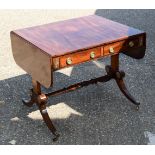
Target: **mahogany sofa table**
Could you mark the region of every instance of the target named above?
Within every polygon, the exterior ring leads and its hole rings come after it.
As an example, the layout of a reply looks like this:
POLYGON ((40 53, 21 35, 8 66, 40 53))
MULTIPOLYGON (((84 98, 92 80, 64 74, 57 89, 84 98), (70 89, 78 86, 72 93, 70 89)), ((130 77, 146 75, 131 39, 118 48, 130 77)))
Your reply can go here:
POLYGON ((142 31, 133 28, 104 18, 99 16, 93 15, 87 16, 53 23, 22 29, 11 31, 10 35, 11 35, 12 50, 14 58, 17 64, 22 68, 29 74, 31 75, 33 88, 31 90, 31 97, 30 101, 23 100, 23 103, 28 106, 32 106, 35 102, 36 103, 46 124, 53 134, 55 138, 52 140, 56 140, 59 136, 48 114, 46 109, 47 97, 74 90, 90 84, 94 84, 98 82, 106 82, 111 79, 115 79, 119 88, 122 92, 132 103, 136 105, 136 108, 138 111, 140 103, 135 100, 130 94, 127 89, 123 81, 125 74, 124 72, 119 70, 119 54, 122 53, 136 59, 140 59, 144 57, 145 53, 146 45, 146 33, 142 31), (111 65, 105 67, 107 74, 101 77, 100 77, 72 85, 66 88, 61 89, 47 94, 41 91, 41 85, 47 88, 51 87, 53 83, 53 72, 60 69, 78 64, 96 59, 107 56, 111 56, 111 65))

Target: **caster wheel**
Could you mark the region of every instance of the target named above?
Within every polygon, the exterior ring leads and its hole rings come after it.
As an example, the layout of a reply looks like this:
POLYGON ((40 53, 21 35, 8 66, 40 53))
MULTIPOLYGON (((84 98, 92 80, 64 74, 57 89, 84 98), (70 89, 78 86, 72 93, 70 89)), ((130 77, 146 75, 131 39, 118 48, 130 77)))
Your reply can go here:
POLYGON ((139 109, 139 105, 136 106, 136 111, 140 110, 139 109))
POLYGON ((60 135, 60 133, 59 135, 56 131, 54 134, 53 142, 57 141, 60 135))

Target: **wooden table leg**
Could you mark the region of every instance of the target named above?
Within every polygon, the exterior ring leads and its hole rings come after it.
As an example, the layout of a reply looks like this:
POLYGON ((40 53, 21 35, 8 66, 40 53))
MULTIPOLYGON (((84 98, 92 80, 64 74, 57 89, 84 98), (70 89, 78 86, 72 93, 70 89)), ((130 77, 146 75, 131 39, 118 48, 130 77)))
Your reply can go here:
POLYGON ((49 129, 53 134, 54 136, 53 141, 56 141, 60 135, 58 134, 56 129, 51 120, 49 116, 46 108, 47 98, 45 94, 42 94, 38 96, 38 100, 37 104, 39 108, 39 109, 44 121, 49 129))
POLYGON ((125 78, 125 73, 123 71, 119 71, 119 54, 111 56, 111 66, 106 66, 106 68, 107 74, 112 75, 113 75, 114 80, 115 79, 118 86, 121 91, 125 96, 128 99, 134 104, 136 105, 136 110, 139 110, 139 107, 140 103, 135 100, 133 96, 132 98, 132 96, 127 89, 123 80, 124 76, 125 78))
POLYGON ((58 139, 59 135, 56 130, 56 129, 53 124, 48 114, 46 107, 47 100, 47 96, 46 95, 41 93, 41 87, 40 83, 34 80, 32 80, 33 89, 31 90, 32 92, 30 101, 27 101, 23 100, 23 103, 28 106, 32 106, 35 102, 36 103, 39 109, 44 121, 51 132, 52 132, 54 136, 53 141, 56 141, 58 139))

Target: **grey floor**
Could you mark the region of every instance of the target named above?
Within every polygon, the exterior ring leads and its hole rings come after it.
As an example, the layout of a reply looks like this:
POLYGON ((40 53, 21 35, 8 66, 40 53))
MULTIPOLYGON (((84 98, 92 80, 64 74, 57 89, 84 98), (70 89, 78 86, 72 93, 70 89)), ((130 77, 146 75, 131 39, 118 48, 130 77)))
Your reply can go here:
MULTIPOLYGON (((48 106, 49 114, 58 130, 61 135, 58 141, 54 143, 52 141, 52 136, 42 120, 40 114, 35 105, 31 108, 26 107, 22 104, 21 99, 23 97, 27 97, 28 90, 31 88, 31 78, 16 66, 11 56, 11 49, 7 46, 2 50, 0 64, 1 75, 0 84, 0 144, 72 144, 151 144, 155 144, 155 61, 154 59, 155 55, 154 51, 155 31, 154 33, 155 22, 154 18, 155 14, 155 10, 109 10, 83 11, 80 15, 80 10, 75 13, 72 9, 73 16, 75 16, 95 13, 96 14, 145 31, 147 32, 147 47, 145 59, 135 60, 123 55, 120 56, 121 64, 120 62, 121 67, 126 73, 125 81, 132 95, 141 102, 140 110, 136 112, 133 104, 128 101, 121 93, 113 80, 104 84, 100 83, 96 85, 91 85, 75 91, 54 97, 49 99, 48 106), (6 64, 5 62, 9 60, 6 64)), ((96 61, 87 63, 59 71, 54 73, 54 86, 53 90, 84 80, 103 75, 105 73, 104 66, 109 63, 109 59, 103 59, 96 61)), ((48 11, 47 15, 59 20, 52 12, 48 11)), ((12 14, 7 12, 0 12, 0 15, 12 14)), ((5 29, 5 24, 5 23, 0 25, 5 29)), ((35 11, 31 14, 35 17, 35 11)), ((68 10, 67 15, 71 16, 68 10)), ((13 24, 14 20, 9 19, 13 24)), ((44 10, 43 14, 46 14, 46 10, 44 10)), ((20 14, 17 10, 15 14, 20 14)), ((44 91, 50 91, 43 88, 44 91)), ((23 11, 20 15, 24 15, 23 11)), ((32 21, 26 20, 30 23, 32 21)), ((13 27, 16 28, 17 24, 13 27)), ((8 39, 8 44, 10 44, 8 39)))

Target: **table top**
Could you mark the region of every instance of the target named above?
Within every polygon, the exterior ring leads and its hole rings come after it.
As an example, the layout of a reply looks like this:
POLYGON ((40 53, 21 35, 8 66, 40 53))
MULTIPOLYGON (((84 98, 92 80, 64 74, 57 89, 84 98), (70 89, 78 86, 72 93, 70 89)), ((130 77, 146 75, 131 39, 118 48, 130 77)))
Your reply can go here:
POLYGON ((86 49, 98 46, 112 42, 125 39, 129 37, 143 33, 143 31, 138 30, 134 28, 109 20, 105 18, 95 15, 88 15, 90 16, 86 16, 68 20, 53 23, 26 28, 12 31, 12 33, 14 33, 42 50, 46 53, 53 57, 63 55, 74 52, 84 49, 86 49))

